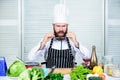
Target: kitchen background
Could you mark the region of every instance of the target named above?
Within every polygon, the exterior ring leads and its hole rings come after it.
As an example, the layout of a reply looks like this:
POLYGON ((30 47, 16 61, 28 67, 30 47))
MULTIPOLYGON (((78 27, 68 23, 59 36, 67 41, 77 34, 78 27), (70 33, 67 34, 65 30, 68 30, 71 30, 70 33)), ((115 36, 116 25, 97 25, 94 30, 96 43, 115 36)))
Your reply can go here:
MULTIPOLYGON (((35 46, 36 46, 46 33, 52 31, 53 13, 53 11, 54 5, 60 2, 60 0, 0 0, 0 56, 5 56, 6 58, 8 66, 9 65, 14 61, 16 60, 16 57, 18 57, 25 61, 28 61, 27 56, 30 50, 35 46)), ((98 58, 103 55, 109 55, 120 56, 120 5, 120 0, 66 0, 66 4, 69 9, 69 16, 68 20, 69 24, 69 31, 74 31, 76 34, 77 38, 79 42, 87 47, 90 51, 91 53, 91 47, 92 45, 96 45, 97 50, 96 50, 98 58)), ((79 63, 81 63, 81 59, 80 61, 77 55, 75 60, 79 63)), ((41 59, 38 61, 42 61, 45 59, 41 59)))

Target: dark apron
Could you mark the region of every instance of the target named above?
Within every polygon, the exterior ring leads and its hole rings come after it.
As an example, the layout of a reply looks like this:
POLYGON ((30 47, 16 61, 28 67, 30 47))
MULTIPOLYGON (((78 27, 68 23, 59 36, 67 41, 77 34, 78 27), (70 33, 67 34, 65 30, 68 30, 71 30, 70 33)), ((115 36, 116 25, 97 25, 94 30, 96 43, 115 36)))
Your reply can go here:
POLYGON ((69 40, 70 39, 66 38, 68 45, 69 49, 61 50, 54 49, 52 48, 53 38, 51 41, 50 46, 48 51, 48 55, 46 61, 47 62, 46 67, 48 68, 52 68, 50 67, 56 66, 56 68, 73 68, 74 66, 74 61, 73 63, 74 59, 74 58, 71 51, 71 46, 69 42, 69 40))

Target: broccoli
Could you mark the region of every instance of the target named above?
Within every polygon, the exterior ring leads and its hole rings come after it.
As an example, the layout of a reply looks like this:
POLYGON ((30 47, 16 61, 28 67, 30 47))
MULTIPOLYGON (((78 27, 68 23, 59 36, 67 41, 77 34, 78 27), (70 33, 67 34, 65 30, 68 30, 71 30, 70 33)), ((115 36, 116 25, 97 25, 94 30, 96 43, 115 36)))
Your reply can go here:
POLYGON ((43 80, 44 78, 44 73, 43 69, 36 66, 32 68, 31 73, 31 80, 43 80))

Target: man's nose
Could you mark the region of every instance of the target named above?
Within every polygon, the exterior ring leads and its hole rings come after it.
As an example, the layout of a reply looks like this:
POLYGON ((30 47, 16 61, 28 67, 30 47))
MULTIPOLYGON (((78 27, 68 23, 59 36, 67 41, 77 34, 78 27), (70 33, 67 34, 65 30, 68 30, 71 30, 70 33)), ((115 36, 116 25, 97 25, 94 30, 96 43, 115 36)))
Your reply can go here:
POLYGON ((59 29, 60 31, 64 29, 63 28, 61 25, 59 29))

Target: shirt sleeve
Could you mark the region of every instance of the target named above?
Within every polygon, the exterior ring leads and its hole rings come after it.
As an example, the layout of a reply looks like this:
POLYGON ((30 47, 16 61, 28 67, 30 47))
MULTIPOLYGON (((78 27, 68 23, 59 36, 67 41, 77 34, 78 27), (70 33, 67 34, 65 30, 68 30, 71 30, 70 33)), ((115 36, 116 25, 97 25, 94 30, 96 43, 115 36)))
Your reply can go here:
POLYGON ((28 59, 31 61, 34 61, 39 59, 39 58, 44 56, 48 49, 47 50, 49 42, 47 42, 45 46, 42 50, 37 50, 40 48, 41 42, 43 40, 41 40, 38 45, 33 48, 32 49, 29 53, 28 55, 28 59))
POLYGON ((79 43, 79 48, 75 47, 74 43, 70 40, 70 42, 74 50, 75 54, 75 55, 79 56, 83 58, 90 58, 91 56, 90 52, 86 47, 79 43))
POLYGON ((91 56, 90 52, 86 47, 81 44, 80 43, 79 48, 78 53, 79 51, 82 55, 83 54, 82 58, 90 58, 91 56))

